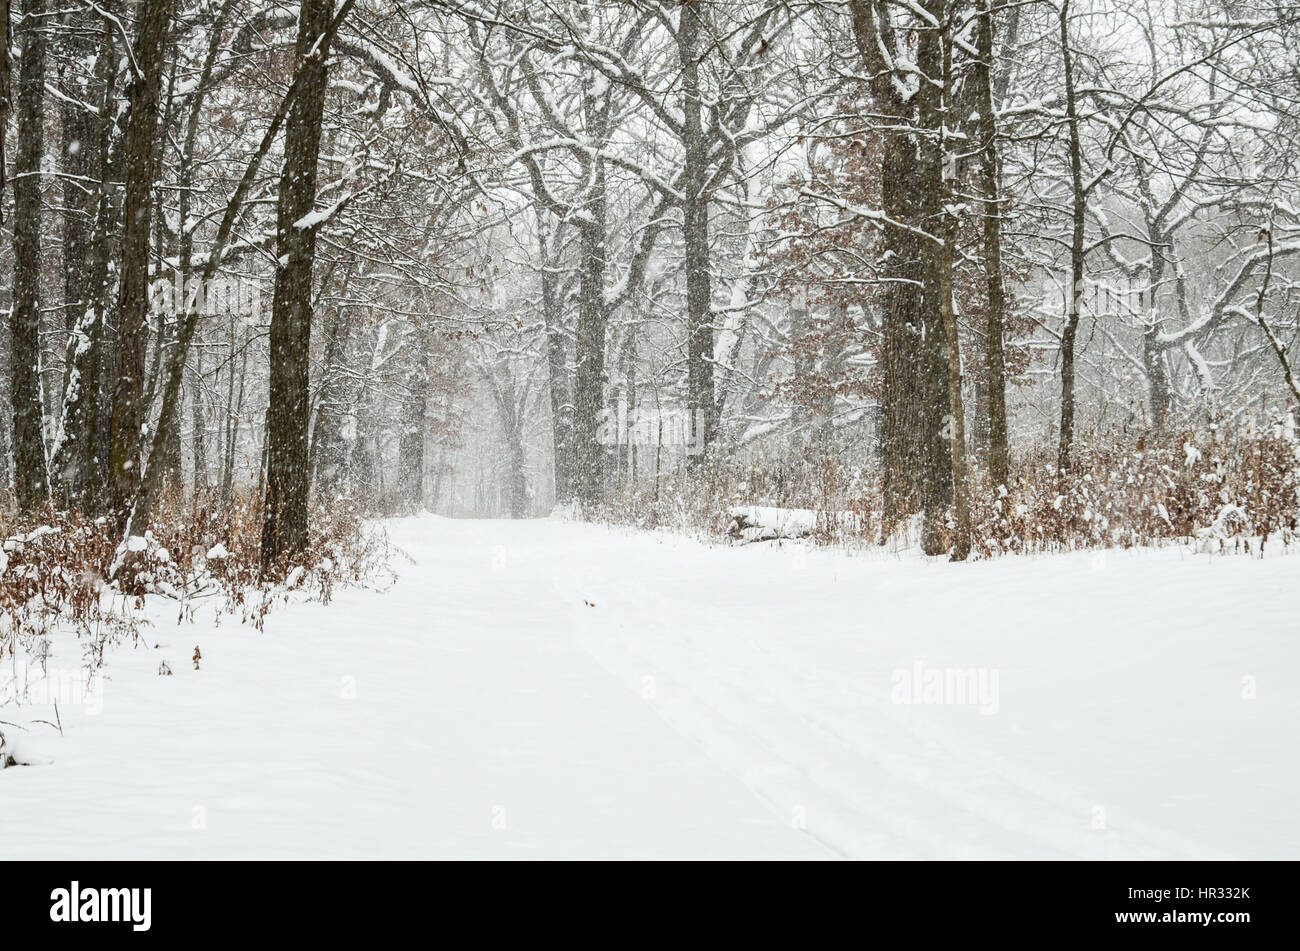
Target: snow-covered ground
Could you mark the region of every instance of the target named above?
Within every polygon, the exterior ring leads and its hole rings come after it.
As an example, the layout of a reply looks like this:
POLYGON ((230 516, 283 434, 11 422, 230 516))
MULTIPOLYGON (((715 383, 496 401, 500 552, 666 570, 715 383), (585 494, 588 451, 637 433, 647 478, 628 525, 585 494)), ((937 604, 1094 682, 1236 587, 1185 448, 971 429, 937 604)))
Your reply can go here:
MULTIPOLYGON (((1300 557, 1214 558, 1170 551, 1009 558, 966 565, 775 544, 728 547, 561 521, 457 521, 428 517, 390 523, 390 535, 413 558, 390 591, 341 591, 331 605, 295 604, 271 612, 264 633, 206 616, 176 627, 174 605, 161 606, 147 646, 112 652, 102 692, 82 704, 60 704, 61 737, 50 706, 0 706, 0 727, 30 766, 0 771, 0 858, 725 856, 730 857, 1299 857, 1300 627, 1296 596, 1300 557)), ((81 646, 57 639, 51 669, 76 670, 81 646)))

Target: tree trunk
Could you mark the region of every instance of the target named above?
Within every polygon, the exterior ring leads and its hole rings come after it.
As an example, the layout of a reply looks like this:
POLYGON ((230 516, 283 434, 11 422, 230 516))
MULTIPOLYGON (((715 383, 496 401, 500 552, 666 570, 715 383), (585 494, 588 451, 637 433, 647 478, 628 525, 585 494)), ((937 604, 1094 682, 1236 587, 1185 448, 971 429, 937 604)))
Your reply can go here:
MULTIPOLYGON (((686 292, 687 372, 687 402, 691 445, 708 447, 713 441, 717 423, 714 387, 714 341, 712 316, 709 232, 708 156, 709 146, 702 124, 702 98, 699 70, 702 54, 702 3, 681 4, 678 32, 678 44, 682 82, 684 167, 683 172, 683 246, 686 292)), ((703 457, 695 455, 688 458, 697 465, 703 457)))
MULTIPOLYGON (((1148 395, 1152 429, 1158 434, 1163 434, 1167 420, 1170 392, 1165 346, 1159 340, 1162 327, 1160 296, 1164 287, 1167 257, 1172 251, 1168 236, 1156 221, 1148 225, 1147 237, 1151 250, 1151 264, 1147 274, 1147 315, 1143 335, 1142 359, 1148 383, 1148 395)), ((1139 163, 1140 174, 1147 175, 1143 163, 1139 163)))
MULTIPOLYGON (((623 379, 629 427, 635 423, 639 403, 638 380, 637 372, 638 358, 637 352, 638 340, 637 328, 633 325, 627 329, 622 351, 623 379)), ((639 434, 633 435, 629 433, 625 463, 626 482, 630 485, 634 485, 637 473, 639 434)))
MULTIPOLYGON (((1160 327, 1156 308, 1153 303, 1151 320, 1143 334, 1143 364, 1148 380, 1148 394, 1152 428, 1157 435, 1164 433, 1169 412, 1170 392, 1165 346, 1159 342, 1160 327)), ((1155 299, 1155 282, 1153 281, 1152 298, 1155 299)), ((1160 252, 1154 249, 1152 257, 1158 257, 1160 252)))
POLYGON ((69 454, 69 465, 80 468, 77 476, 84 484, 81 497, 84 510, 101 515, 108 507, 113 355, 116 341, 115 320, 116 315, 115 272, 110 266, 118 241, 122 190, 113 183, 119 179, 124 141, 120 124, 112 117, 116 95, 115 64, 118 40, 111 24, 105 22, 96 67, 102 81, 103 93, 97 131, 98 184, 96 191, 95 225, 91 240, 91 262, 87 292, 89 296, 85 345, 78 348, 78 388, 68 390, 69 401, 64 413, 63 446, 69 454))
POLYGON ((267 442, 267 480, 261 548, 264 569, 300 553, 308 542, 309 448, 309 358, 314 257, 317 227, 305 219, 313 210, 322 122, 328 78, 327 68, 333 0, 302 0, 295 56, 298 67, 299 92, 290 108, 285 134, 285 158, 277 209, 277 260, 270 331, 271 364, 267 442))
POLYGON ((956 239, 955 214, 949 210, 954 203, 955 156, 949 143, 949 132, 944 117, 952 114, 953 81, 952 66, 953 31, 952 12, 945 0, 933 0, 932 12, 942 25, 938 38, 941 42, 942 76, 940 107, 932 126, 937 132, 935 141, 942 170, 940 195, 941 217, 937 230, 941 241, 939 249, 939 302, 947 348, 946 376, 951 424, 949 435, 954 525, 950 550, 952 561, 962 561, 970 555, 972 541, 968 491, 962 377, 962 356, 953 299, 954 246, 956 239))
POLYGON ((506 433, 509 444, 509 496, 510 518, 515 519, 525 518, 528 513, 528 505, 526 459, 522 431, 522 420, 516 420, 516 425, 506 433))
POLYGON ((552 433, 554 493, 557 502, 567 502, 573 499, 571 446, 572 434, 572 404, 571 400, 557 268, 552 249, 548 213, 539 202, 536 211, 539 229, 538 241, 542 258, 541 287, 543 317, 545 325, 552 433))
POLYGON ((20 509, 31 510, 43 504, 48 496, 48 479, 44 443, 40 375, 41 199, 41 167, 44 145, 44 88, 46 45, 43 20, 44 0, 30 0, 18 30, 22 47, 17 90, 18 135, 14 182, 15 205, 14 238, 14 300, 10 312, 10 331, 13 479, 15 499, 20 509))
MULTIPOLYGON (((11 15, 9 0, 0 0, 0 196, 2 198, 7 179, 6 156, 7 125, 12 109, 11 15)), ((12 416, 0 426, 0 486, 9 486, 11 482, 10 476, 12 421, 12 416)), ((9 403, 11 395, 10 379, 2 379, 0 383, 0 402, 9 403)), ((7 321, 0 325, 0 345, 9 350, 9 327, 7 321)), ((0 200, 0 225, 4 225, 4 202, 0 200)), ((13 301, 11 293, 8 303, 11 309, 13 301)))
POLYGON ((1000 228, 1001 202, 1001 185, 997 143, 997 126, 992 84, 994 49, 994 21, 991 0, 980 0, 980 20, 977 32, 979 62, 976 80, 979 100, 981 151, 981 175, 985 204, 983 227, 984 263, 987 294, 986 348, 987 394, 987 429, 990 477, 994 492, 1009 483, 1009 448, 1005 395, 1006 381, 1004 344, 1006 303, 1000 228))
MULTIPOLYGON (((12 109, 11 13, 10 0, 0 0, 0 194, 2 194, 6 183, 6 145, 8 120, 12 109)), ((3 224, 3 202, 0 202, 0 224, 3 224)))
POLYGON ((1071 271, 1066 320, 1061 342, 1061 376, 1062 384, 1061 415, 1058 452, 1058 468, 1063 472, 1069 470, 1075 431, 1076 399, 1075 388, 1075 347, 1080 316, 1080 301, 1083 289, 1086 197, 1082 180, 1082 159, 1072 54, 1068 30, 1069 0, 1063 0, 1059 15, 1060 38, 1063 60, 1072 201, 1072 232, 1070 249, 1071 271))
MULTIPOLYGON (((921 241, 923 279, 920 314, 913 320, 920 329, 920 375, 912 384, 919 392, 920 409, 915 436, 917 457, 913 464, 920 468, 923 519, 922 548, 929 555, 941 554, 949 550, 948 513, 954 498, 953 434, 962 421, 954 418, 952 389, 960 380, 950 380, 951 354, 958 341, 949 339, 947 310, 951 309, 951 289, 945 293, 945 280, 951 277, 951 264, 945 276, 946 233, 950 225, 944 197, 948 172, 944 141, 947 110, 942 85, 947 39, 940 28, 920 30, 917 42, 917 66, 930 81, 920 82, 917 97, 917 150, 913 177, 918 185, 919 226, 932 238, 921 241)), ((926 8, 937 21, 943 21, 944 0, 927 0, 926 8)))
MULTIPOLYGON (((94 191, 87 183, 95 175, 95 117, 87 106, 92 100, 93 90, 78 76, 68 77, 65 71, 59 86, 66 99, 60 104, 60 123, 63 141, 62 169, 65 174, 61 187, 62 211, 64 298, 64 324, 68 334, 68 349, 65 361, 63 387, 65 393, 74 372, 76 348, 79 342, 76 329, 88 309, 87 290, 89 242, 95 208, 94 191)), ((97 17, 89 9, 68 14, 65 20, 67 31, 64 50, 75 65, 95 54, 93 32, 97 17)))
POLYGON ((579 314, 577 331, 573 437, 574 486, 576 498, 584 504, 593 504, 600 499, 604 484, 605 447, 600 444, 598 436, 604 388, 607 311, 604 295, 604 278, 606 262, 606 206, 604 165, 599 159, 593 159, 596 165, 591 191, 583 208, 591 220, 580 224, 580 263, 579 314))
POLYGON ((311 461, 312 480, 319 494, 332 495, 344 485, 346 472, 346 446, 343 434, 343 427, 346 415, 342 408, 348 395, 345 389, 346 376, 338 373, 338 368, 343 361, 348 332, 347 314, 342 307, 333 308, 326 323, 325 333, 323 378, 317 392, 315 419, 312 430, 311 461))
MULTIPOLYGON (((81 103, 61 104, 60 124, 64 133, 64 172, 76 178, 62 182, 64 246, 64 322, 68 334, 59 422, 48 475, 55 502, 63 507, 83 504, 86 488, 87 438, 92 413, 98 412, 99 364, 103 339, 103 317, 94 298, 107 271, 108 257, 99 258, 105 242, 100 219, 106 171, 109 121, 98 117, 81 103)), ((72 82, 64 82, 64 94, 88 102, 96 90, 102 117, 112 89, 112 59, 109 34, 96 57, 94 89, 72 82)), ((68 41, 69 52, 83 57, 96 46, 77 31, 68 41)), ((94 25, 87 14, 73 14, 72 29, 90 31, 94 25)))
POLYGON ((429 382, 428 362, 429 358, 428 343, 424 327, 411 327, 407 346, 409 362, 399 414, 398 477, 399 494, 407 511, 413 513, 423 508, 424 461, 427 397, 429 382))
MULTIPOLYGON (((891 528, 905 516, 922 509, 922 443, 918 437, 922 428, 923 407, 921 395, 923 328, 922 321, 924 268, 922 238, 900 228, 886 228, 881 238, 889 261, 888 282, 882 294, 882 365, 883 373, 881 449, 883 473, 885 522, 891 528)), ((897 222, 917 222, 918 197, 916 146, 911 135, 893 131, 885 137, 882 173, 882 202, 884 213, 897 222)))
POLYGON ((235 372, 234 349, 236 338, 234 332, 234 322, 232 318, 230 370, 225 433, 225 452, 221 490, 221 500, 224 508, 228 508, 232 500, 235 461, 243 409, 247 370, 248 350, 246 344, 242 349, 238 378, 239 382, 237 397, 234 390, 235 372))
POLYGON ((204 392, 203 388, 204 368, 204 350, 201 342, 197 353, 194 380, 190 393, 192 418, 191 448, 193 459, 192 481, 195 493, 206 487, 208 482, 206 428, 206 414, 204 408, 204 392))
MULTIPOLYGON (((871 78, 875 112, 891 117, 884 137, 881 176, 882 209, 892 223, 882 231, 887 280, 882 291, 882 397, 880 446, 883 474, 884 536, 888 536, 908 514, 926 512, 924 547, 932 553, 942 549, 942 525, 951 496, 951 464, 943 417, 949 413, 946 343, 940 306, 938 249, 925 230, 936 227, 942 211, 939 201, 941 165, 933 147, 921 142, 923 104, 901 91, 904 78, 883 54, 896 37, 891 24, 877 21, 877 5, 870 0, 854 0, 851 9, 855 45, 871 78)), ((934 30, 919 30, 917 55, 934 73, 941 64, 934 30)), ((933 96, 927 83, 920 86, 933 96)))
POLYGON ((171 0, 142 0, 132 58, 138 69, 128 90, 129 114, 124 142, 123 167, 123 221, 114 391, 111 424, 110 489, 111 509, 120 529, 124 528, 139 485, 142 440, 148 411, 144 398, 148 328, 149 258, 153 187, 157 150, 157 114, 161 85, 164 47, 170 20, 171 0))

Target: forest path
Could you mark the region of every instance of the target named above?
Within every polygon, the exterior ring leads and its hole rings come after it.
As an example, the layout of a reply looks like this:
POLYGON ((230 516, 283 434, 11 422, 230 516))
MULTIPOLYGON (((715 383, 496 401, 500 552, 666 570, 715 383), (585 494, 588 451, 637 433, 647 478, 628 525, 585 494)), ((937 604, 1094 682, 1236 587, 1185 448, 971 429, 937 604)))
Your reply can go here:
MULTIPOLYGON (((1300 561, 1193 557, 1176 551, 1018 558, 966 565, 768 545, 735 548, 554 520, 511 522, 425 518, 389 522, 389 534, 412 561, 398 560, 399 582, 387 591, 340 591, 332 603, 277 607, 261 633, 204 620, 179 628, 163 613, 147 648, 112 653, 102 714, 61 707, 64 737, 30 723, 50 714, 25 706, 22 749, 51 763, 0 773, 0 857, 443 857, 668 856, 1300 856, 1300 827, 1280 828, 1267 817, 1289 814, 1300 790, 1300 769, 1291 753, 1300 704, 1294 593, 1300 561), (202 646, 202 670, 187 663, 195 642, 202 646), (1243 677, 1256 677, 1254 699, 1243 697, 1243 677), (157 677, 160 656, 176 676, 157 677)), ((56 644, 55 662, 75 665, 79 647, 74 640, 56 644)))

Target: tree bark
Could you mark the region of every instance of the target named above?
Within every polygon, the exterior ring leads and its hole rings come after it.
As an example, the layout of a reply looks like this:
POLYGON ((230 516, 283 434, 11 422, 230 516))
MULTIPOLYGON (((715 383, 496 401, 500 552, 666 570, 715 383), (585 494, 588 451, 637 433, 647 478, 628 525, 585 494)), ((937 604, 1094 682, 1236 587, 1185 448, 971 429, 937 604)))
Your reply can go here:
MULTIPOLYGON (((875 111, 890 118, 884 135, 881 180, 882 209, 890 221, 880 236, 888 263, 882 296, 882 402, 880 444, 883 478, 885 536, 895 529, 905 517, 918 511, 926 514, 923 546, 932 553, 943 549, 942 525, 951 496, 951 465, 943 418, 949 411, 946 344, 940 305, 938 247, 926 231, 937 226, 942 210, 938 202, 941 168, 934 147, 923 144, 922 113, 927 112, 920 89, 933 96, 927 84, 918 84, 918 91, 904 91, 912 77, 893 71, 897 56, 887 61, 882 51, 897 48, 898 39, 885 6, 877 0, 854 0, 851 6, 854 39, 870 80, 875 111)), ((917 64, 936 73, 940 63, 933 29, 918 30, 917 64)))
MULTIPOLYGON (((690 421, 692 445, 708 447, 712 444, 716 430, 713 357, 714 347, 711 290, 709 228, 708 159, 709 146, 702 124, 703 105, 699 71, 703 34, 702 9, 705 3, 681 4, 677 39, 681 70, 683 115, 682 138, 684 149, 683 182, 683 246, 686 292, 687 372, 687 407, 690 421)), ((688 457, 695 465, 702 461, 700 454, 688 457)))
POLYGON ((337 372, 343 362, 349 326, 347 314, 343 307, 336 307, 330 311, 325 327, 323 377, 316 395, 315 420, 313 425, 310 458, 313 484, 319 494, 332 494, 340 489, 346 481, 346 445, 343 435, 346 414, 341 408, 347 399, 346 376, 337 372))
POLYGON ((398 490, 407 512, 414 513, 423 508, 424 463, 427 399, 429 383, 429 349, 425 328, 414 326, 408 330, 407 355, 408 362, 399 415, 398 464, 398 490))
POLYGON ((140 480, 141 450, 148 409, 144 401, 148 333, 149 256, 153 189, 157 151, 157 115, 162 75, 164 46, 170 21, 171 0, 142 0, 132 58, 138 69, 128 90, 129 114, 124 140, 123 167, 123 221, 114 391, 111 422, 110 489, 111 510, 120 530, 125 527, 140 480))
POLYGON ((1069 288, 1066 319, 1061 342, 1061 415, 1058 450, 1058 468, 1063 472, 1070 468, 1075 431, 1076 400, 1075 351, 1084 276, 1086 196, 1082 179, 1082 149, 1080 139, 1073 60, 1068 28, 1069 0, 1063 0, 1059 13, 1060 40, 1063 59, 1070 174, 1072 193, 1070 261, 1071 265, 1071 280, 1069 288))
POLYGON ((235 375, 234 347, 236 340, 234 333, 234 322, 232 318, 230 373, 228 394, 225 445, 225 453, 221 491, 221 500, 224 508, 228 508, 232 500, 235 460, 240 432, 247 376, 248 349, 246 343, 242 350, 238 375, 238 392, 236 396, 234 387, 235 375))
POLYGON ((607 315, 604 297, 604 276, 606 260, 605 204, 603 164, 596 160, 602 167, 596 172, 593 192, 583 209, 593 217, 593 223, 580 225, 579 315, 577 328, 573 434, 573 473, 575 497, 584 504, 593 504, 600 499, 604 485, 605 449, 598 440, 599 423, 603 404, 607 315))
POLYGON ((196 493, 208 485, 208 473, 206 419, 203 384, 204 376, 204 348, 201 340, 197 354, 195 374, 190 396, 192 421, 191 446, 193 461, 192 478, 193 488, 196 493))
POLYGON ((962 561, 969 556, 972 546, 965 439, 965 416, 962 387, 962 358, 953 297, 954 245, 956 238, 955 214, 951 209, 954 203, 955 156, 950 145, 947 117, 952 114, 953 84, 952 58, 954 22, 947 0, 932 0, 932 10, 941 27, 936 37, 941 44, 942 78, 938 111, 932 126, 936 131, 937 158, 941 163, 941 219, 937 229, 941 242, 939 249, 939 303, 947 349, 946 379, 949 399, 951 471, 954 525, 950 553, 952 561, 962 561))
POLYGON ((553 474, 555 498, 559 502, 571 501, 573 497, 571 450, 573 408, 571 399, 557 267, 552 248, 553 235, 549 223, 549 213, 542 203, 537 202, 538 244, 541 255, 541 299, 546 338, 548 378, 552 431, 553 474))
MULTIPOLYGON (((604 404, 606 339, 609 309, 605 296, 605 275, 607 264, 607 183, 605 163, 601 156, 592 154, 587 168, 589 184, 583 197, 579 222, 579 309, 575 348, 574 407, 571 450, 574 495, 584 506, 597 503, 603 494, 607 453, 599 438, 600 418, 604 404)), ((594 96, 586 95, 583 104, 587 132, 592 141, 604 143, 608 140, 608 99, 599 103, 594 96)))
MULTIPOLYGON (((959 341, 949 339, 947 310, 951 309, 951 290, 945 291, 945 279, 951 279, 950 266, 945 276, 946 235, 949 225, 945 201, 944 113, 940 89, 927 81, 918 95, 918 119, 924 131, 918 140, 915 176, 919 184, 920 226, 934 238, 922 241, 923 285, 916 323, 920 328, 920 377, 912 382, 920 408, 913 437, 916 446, 911 464, 919 470, 923 519, 921 545, 925 554, 936 555, 950 551, 949 510, 954 500, 953 438, 960 421, 953 412, 953 387, 961 384, 950 376, 952 349, 959 341)), ((939 84, 943 58, 943 41, 938 30, 924 30, 919 38, 917 61, 923 73, 939 84)), ((929 0, 927 7, 939 19, 943 5, 942 0, 929 0)))
MULTIPOLYGON (((62 169, 66 176, 61 184, 64 293, 64 321, 69 343, 65 362, 63 388, 65 393, 74 372, 74 353, 79 341, 76 328, 88 309, 87 297, 89 242, 95 210, 95 190, 87 184, 95 173, 95 117, 88 106, 94 91, 79 76, 67 77, 66 68, 59 85, 66 99, 60 104, 60 122, 63 142, 62 169)), ((90 9, 67 14, 64 22, 67 31, 64 46, 67 56, 75 63, 95 53, 94 30, 97 18, 90 9)))
POLYGON ((44 441, 40 375, 41 216, 41 166, 44 150, 44 91, 46 44, 43 20, 44 0, 30 0, 18 29, 22 47, 17 90, 18 135, 14 181, 15 207, 14 234, 14 301, 10 313, 10 335, 13 479, 15 499, 20 509, 32 510, 48 499, 48 480, 44 441))
POLYGON ((309 361, 312 297, 312 278, 317 227, 307 219, 314 207, 323 114, 328 81, 327 68, 333 0, 302 0, 295 53, 298 93, 290 108, 285 135, 285 158, 277 208, 277 260, 270 331, 271 366, 267 442, 267 479, 261 547, 261 562, 266 569, 304 551, 308 541, 309 451, 309 361))
MULTIPOLYGON (((6 185, 6 144, 8 121, 12 108, 11 13, 10 0, 0 0, 0 194, 6 185)), ((3 224, 3 203, 0 201, 0 224, 3 224)))
POLYGON ((1006 300, 1002 258, 1001 229, 1001 184, 997 143, 997 124, 992 82, 994 51, 994 20, 991 0, 980 0, 980 19, 977 30, 977 45, 979 56, 976 78, 979 103, 979 132, 981 140, 981 177, 985 206, 983 221, 983 245, 987 303, 986 340, 985 349, 987 377, 987 429, 990 477, 994 492, 1009 484, 1009 461, 1008 428, 1005 397, 1006 381, 1004 340, 1006 300))
POLYGON ((115 118, 117 38, 112 23, 105 22, 97 67, 101 72, 103 93, 98 126, 97 156, 99 164, 94 231, 91 240, 91 258, 88 288, 90 307, 86 316, 86 344, 78 350, 80 386, 75 390, 76 402, 65 407, 63 446, 71 455, 69 465, 81 467, 83 509, 90 513, 103 514, 110 505, 111 420, 116 339, 116 279, 121 276, 111 264, 120 241, 122 191, 120 185, 124 137, 121 123, 115 118))

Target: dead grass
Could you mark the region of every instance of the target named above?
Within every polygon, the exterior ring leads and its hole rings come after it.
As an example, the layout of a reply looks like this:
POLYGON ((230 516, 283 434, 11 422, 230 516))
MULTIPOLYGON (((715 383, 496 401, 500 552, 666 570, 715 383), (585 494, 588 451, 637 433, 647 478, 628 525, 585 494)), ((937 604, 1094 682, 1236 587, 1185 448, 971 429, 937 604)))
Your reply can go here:
MULTIPOLYGON (((1127 441, 1110 437, 1079 438, 1071 471, 1057 472, 1054 449, 1022 454, 1013 460, 1010 486, 996 489, 977 462, 972 471, 972 518, 976 555, 1181 544, 1205 550, 1259 553, 1265 544, 1292 545, 1300 531, 1300 444, 1280 427, 1264 434, 1176 433, 1159 440, 1147 436, 1127 441)), ((774 466, 723 461, 660 479, 658 486, 625 483, 592 517, 613 522, 723 537, 731 523, 729 508, 745 505, 811 509, 819 516, 810 540, 821 543, 907 543, 907 538, 883 537, 881 483, 873 466, 841 466, 832 455, 812 455, 774 466)))
POLYGON ((279 595, 293 591, 309 599, 329 602, 337 585, 364 585, 386 566, 390 554, 386 535, 366 523, 359 506, 347 500, 317 505, 311 515, 309 548, 300 556, 265 573, 259 559, 261 522, 258 507, 247 497, 238 497, 227 508, 208 495, 185 500, 175 496, 165 501, 147 530, 133 542, 130 569, 108 579, 120 542, 105 519, 92 519, 75 512, 47 510, 27 517, 0 516, 0 661, 19 652, 40 661, 47 649, 49 636, 55 625, 74 630, 84 644, 88 667, 98 667, 108 646, 140 636, 141 612, 146 596, 159 596, 175 602, 180 620, 192 615, 197 605, 206 605, 260 628, 279 595))

